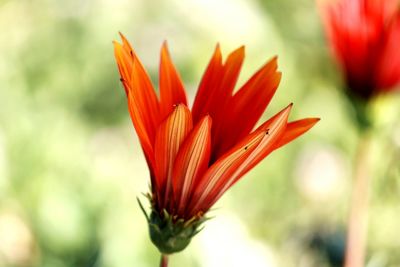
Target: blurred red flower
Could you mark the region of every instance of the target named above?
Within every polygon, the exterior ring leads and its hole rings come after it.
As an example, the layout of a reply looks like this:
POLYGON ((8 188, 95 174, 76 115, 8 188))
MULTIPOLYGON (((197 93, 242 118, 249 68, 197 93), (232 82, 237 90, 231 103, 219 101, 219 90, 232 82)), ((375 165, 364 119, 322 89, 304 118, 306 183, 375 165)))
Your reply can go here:
POLYGON ((395 86, 400 83, 400 9, 398 0, 339 0, 332 3, 326 3, 322 4, 322 11, 326 32, 333 48, 334 54, 342 69, 345 77, 347 86, 351 94, 366 100, 379 93, 394 90, 395 86))
MULTIPOLYGON (((257 72, 234 94, 234 89, 244 58, 244 47, 241 47, 230 54, 224 63, 218 44, 200 83, 192 110, 188 108, 186 94, 181 80, 171 60, 166 43, 162 46, 159 73, 159 82, 160 94, 158 98, 147 73, 127 40, 122 36, 122 44, 114 42, 115 54, 121 78, 128 100, 129 110, 150 170, 152 211, 151 226, 163 224, 163 220, 170 218, 172 224, 181 221, 186 226, 200 219, 220 197, 246 173, 274 150, 288 143, 310 129, 319 120, 314 118, 300 120, 288 123, 288 118, 292 105, 287 107, 253 131, 252 130, 275 93, 281 78, 281 73, 277 71, 277 59, 273 58, 257 72)), ((157 228, 152 239, 163 253, 175 252, 174 248, 161 248, 166 242, 157 239, 167 239, 161 234, 163 225, 157 228)))

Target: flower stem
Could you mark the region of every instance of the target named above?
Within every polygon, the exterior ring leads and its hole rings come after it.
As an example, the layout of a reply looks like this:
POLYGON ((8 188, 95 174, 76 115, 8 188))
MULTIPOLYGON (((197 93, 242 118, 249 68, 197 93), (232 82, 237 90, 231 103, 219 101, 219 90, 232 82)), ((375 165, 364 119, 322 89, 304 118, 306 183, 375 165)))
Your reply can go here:
POLYGON ((368 168, 370 162, 369 158, 371 142, 369 131, 367 130, 360 133, 362 134, 359 142, 356 157, 355 170, 350 207, 350 211, 348 224, 347 235, 345 262, 344 267, 363 267, 365 259, 365 251, 367 240, 368 214, 368 205, 370 181, 370 172, 368 168))
POLYGON ((162 254, 161 257, 160 263, 160 267, 168 267, 168 256, 164 254, 162 254))

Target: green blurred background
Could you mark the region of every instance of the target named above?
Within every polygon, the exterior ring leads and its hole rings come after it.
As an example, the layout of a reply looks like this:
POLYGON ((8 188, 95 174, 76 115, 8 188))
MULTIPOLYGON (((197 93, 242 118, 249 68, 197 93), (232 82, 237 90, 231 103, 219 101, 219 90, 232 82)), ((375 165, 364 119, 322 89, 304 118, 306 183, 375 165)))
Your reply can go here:
MULTIPOLYGON (((159 50, 163 40, 168 40, 172 56, 192 100, 200 78, 217 42, 221 44, 224 55, 242 44, 246 45, 246 58, 239 84, 243 82, 269 58, 277 54, 283 78, 279 89, 265 115, 266 119, 289 103, 295 102, 291 120, 306 117, 322 117, 317 126, 300 139, 273 153, 222 198, 210 215, 215 216, 185 251, 171 258, 171 266, 253 266, 323 266, 338 260, 342 251, 350 191, 353 158, 357 143, 357 132, 349 114, 350 109, 340 90, 341 86, 340 75, 330 56, 314 0, 175 0, 169 1, 135 0, 64 1, 50 0, 0 0, 0 266, 42 266, 46 267, 89 266, 105 267, 158 266, 159 254, 148 238, 146 223, 135 198, 148 191, 148 171, 129 117, 113 54, 112 40, 118 38, 118 31, 123 32, 132 43, 156 85, 159 50)), ((375 120, 373 152, 374 164, 369 166, 373 175, 369 216, 368 267, 400 266, 400 237, 399 232, 400 210, 400 97, 392 95, 378 98, 373 107, 375 120)))

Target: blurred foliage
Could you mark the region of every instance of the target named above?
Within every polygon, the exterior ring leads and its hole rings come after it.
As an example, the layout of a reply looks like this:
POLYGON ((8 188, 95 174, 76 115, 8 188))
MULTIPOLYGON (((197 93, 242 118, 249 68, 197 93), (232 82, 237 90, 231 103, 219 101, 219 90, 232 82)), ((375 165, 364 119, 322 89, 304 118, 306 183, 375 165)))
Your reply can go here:
MULTIPOLYGON (((357 142, 357 133, 349 115, 350 109, 340 91, 340 75, 330 57, 314 0, 259 0, 177 1, 118 0, 112 1, 2 0, 0 4, 0 100, 0 266, 110 266, 157 266, 159 255, 148 239, 145 221, 136 203, 135 197, 148 190, 148 172, 130 121, 113 56, 112 41, 120 30, 129 37, 156 85, 159 48, 164 39, 168 39, 173 57, 192 99, 199 80, 216 43, 220 42, 225 55, 233 48, 245 43, 247 56, 239 83, 243 83, 264 61, 278 53, 283 79, 280 88, 266 113, 265 119, 290 102, 295 102, 292 119, 317 115, 323 119, 310 133, 270 156, 226 195, 211 213, 216 216, 187 250, 171 259, 171 266, 251 266, 328 266, 330 248, 337 253, 345 227, 351 180, 351 165, 357 142)), ((371 203, 368 254, 369 266, 400 266, 398 223, 400 219, 400 118, 400 96, 386 96, 378 99, 374 106, 375 125, 374 166, 369 166, 374 175, 371 203)))

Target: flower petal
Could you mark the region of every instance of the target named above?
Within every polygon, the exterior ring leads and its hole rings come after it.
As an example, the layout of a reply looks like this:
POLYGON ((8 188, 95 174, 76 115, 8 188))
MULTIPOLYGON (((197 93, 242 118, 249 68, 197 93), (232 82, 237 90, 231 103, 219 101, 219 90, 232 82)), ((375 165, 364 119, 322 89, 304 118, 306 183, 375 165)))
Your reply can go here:
POLYGON ((250 132, 260 118, 270 102, 278 87, 281 77, 281 73, 277 71, 277 58, 275 57, 266 64, 246 82, 246 83, 233 97, 228 105, 229 116, 224 119, 223 124, 219 129, 219 132, 217 132, 215 141, 216 145, 214 153, 215 157, 217 158, 228 150, 236 143, 250 132))
MULTIPOLYGON (((242 46, 231 53, 228 57, 224 66, 223 72, 223 76, 221 78, 221 83, 217 91, 213 95, 208 98, 207 109, 208 113, 212 118, 215 123, 213 128, 212 137, 215 142, 218 142, 217 137, 221 127, 223 127, 223 123, 225 119, 231 116, 228 104, 231 101, 234 88, 238 79, 241 67, 243 63, 244 57, 244 47, 242 46)), ((212 160, 217 158, 212 154, 212 160)), ((217 143, 213 143, 213 154, 214 154, 214 144, 217 143)))
POLYGON ((133 63, 132 67, 131 82, 129 88, 129 92, 136 101, 138 108, 141 112, 141 117, 145 123, 147 133, 148 133, 150 141, 154 144, 156 130, 160 121, 159 106, 158 101, 156 96, 152 85, 146 72, 141 68, 141 64, 136 57, 133 63))
POLYGON ((152 144, 154 144, 154 140, 156 129, 160 121, 159 108, 159 103, 152 84, 148 75, 140 61, 132 49, 127 40, 121 34, 123 41, 123 46, 114 40, 115 55, 120 73, 122 82, 125 88, 126 94, 132 94, 132 98, 136 100, 131 103, 135 103, 141 112, 140 118, 144 121, 146 131, 152 144))
POLYGON ((123 48, 129 52, 129 54, 131 50, 132 51, 134 55, 133 49, 129 42, 124 35, 120 32, 119 31, 120 38, 121 36, 122 44, 123 48))
POLYGON ((219 44, 217 44, 215 51, 210 61, 202 78, 194 101, 192 111, 193 116, 193 120, 196 124, 204 115, 202 114, 207 114, 207 108, 205 104, 210 97, 213 92, 218 88, 223 69, 222 57, 219 44))
POLYGON ((195 185, 200 177, 205 171, 207 169, 210 156, 211 140, 211 127, 212 121, 210 117, 206 116, 200 121, 186 139, 179 151, 174 164, 173 177, 173 181, 174 197, 176 202, 177 214, 181 217, 185 216, 184 212, 187 206, 190 195, 195 185))
POLYGON ((283 135, 275 145, 274 144, 274 149, 277 149, 283 146, 292 141, 306 132, 314 126, 320 119, 318 118, 306 118, 308 119, 304 119, 295 121, 288 123, 284 133, 283 135))
POLYGON ((387 35, 384 41, 384 45, 382 54, 378 62, 376 74, 377 76, 376 81, 378 88, 383 90, 388 91, 392 89, 400 83, 400 52, 399 48, 400 34, 400 10, 390 24, 387 31, 387 35))
POLYGON ((225 108, 230 99, 239 75, 244 58, 244 47, 242 46, 231 53, 228 57, 224 65, 221 68, 221 58, 219 49, 218 45, 213 58, 206 72, 202 82, 200 85, 198 96, 196 96, 195 102, 193 108, 195 122, 206 115, 210 115, 215 123, 213 125, 218 126, 220 121, 224 121, 224 114, 227 112, 225 108), (208 73, 212 71, 212 74, 208 73))
POLYGON ((167 202, 172 203, 172 176, 174 161, 181 145, 192 128, 192 120, 190 111, 185 105, 181 104, 176 106, 174 110, 158 128, 155 144, 155 160, 157 168, 156 169, 156 180, 159 194, 158 198, 160 211, 161 210, 166 207, 167 202))
POLYGON ((270 153, 274 144, 282 135, 286 127, 288 116, 292 105, 290 105, 275 116, 273 120, 260 126, 256 131, 246 137, 237 145, 228 152, 220 159, 212 165, 202 178, 194 193, 190 206, 190 214, 195 215, 198 211, 205 212, 221 197, 223 193, 248 171, 252 168, 270 153))
MULTIPOLYGON (((138 58, 137 58, 127 40, 122 35, 123 45, 115 41, 114 42, 114 47, 115 55, 121 77, 121 81, 124 86, 128 101, 128 106, 133 124, 138 134, 139 139, 143 149, 152 175, 155 171, 154 158, 154 144, 156 129, 160 121, 158 101, 155 92, 148 76, 138 58)), ((152 186, 155 186, 153 179, 152 181, 152 186)))
POLYGON ((132 68, 133 60, 129 53, 124 48, 121 44, 115 41, 113 42, 114 46, 114 55, 116 59, 118 68, 120 73, 120 79, 123 84, 126 94, 128 94, 130 79, 132 71, 132 68))
POLYGON ((142 118, 144 117, 143 112, 140 108, 139 109, 140 105, 131 93, 127 95, 128 101, 128 107, 132 121, 138 136, 141 145, 144 152, 147 163, 148 163, 151 174, 151 180, 152 188, 153 192, 157 190, 156 185, 154 178, 155 167, 154 150, 153 143, 150 139, 147 128, 145 120, 142 118))
POLYGON ((181 80, 178 73, 175 68, 170 57, 166 41, 164 43, 161 50, 160 68, 159 72, 160 100, 160 105, 161 113, 163 118, 167 116, 173 109, 174 105, 182 104, 187 105, 187 100, 185 91, 181 80))

